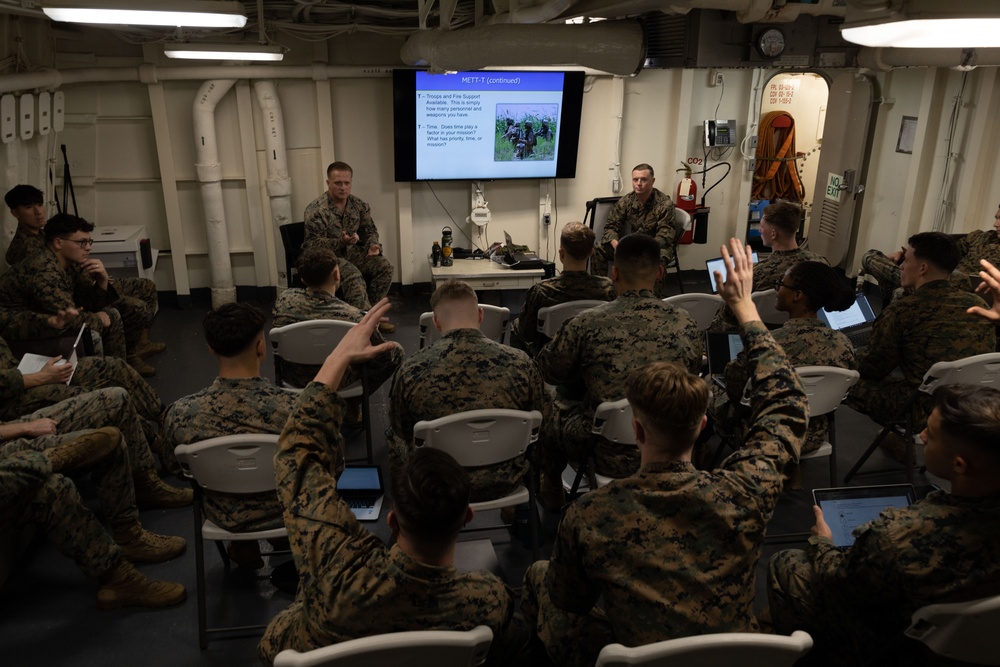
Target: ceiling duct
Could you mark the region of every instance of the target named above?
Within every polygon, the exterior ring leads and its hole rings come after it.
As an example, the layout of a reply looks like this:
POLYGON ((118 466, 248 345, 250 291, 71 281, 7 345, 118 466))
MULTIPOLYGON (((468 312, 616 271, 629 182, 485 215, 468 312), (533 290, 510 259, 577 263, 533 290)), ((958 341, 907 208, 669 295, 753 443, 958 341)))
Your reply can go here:
POLYGON ((577 65, 619 75, 630 75, 640 71, 645 60, 646 44, 643 29, 635 19, 584 24, 490 25, 458 30, 423 30, 410 37, 401 49, 401 59, 409 65, 426 67, 442 71, 465 71, 493 67, 508 67, 577 65))

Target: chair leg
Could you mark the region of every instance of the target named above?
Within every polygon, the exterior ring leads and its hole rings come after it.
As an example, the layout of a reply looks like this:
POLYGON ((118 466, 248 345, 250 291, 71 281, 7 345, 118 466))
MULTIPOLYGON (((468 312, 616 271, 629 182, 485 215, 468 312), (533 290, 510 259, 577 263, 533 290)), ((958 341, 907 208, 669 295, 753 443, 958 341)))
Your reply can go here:
POLYGON ((580 463, 577 468, 575 477, 568 495, 567 500, 575 500, 579 494, 579 490, 585 471, 584 464, 580 463))
POLYGON ((844 484, 848 484, 870 457, 878 448, 893 426, 890 425, 883 428, 868 448, 858 460, 844 478, 844 484))
MULTIPOLYGON (((681 294, 685 294, 684 286, 681 273, 681 268, 679 264, 679 256, 675 255, 675 262, 676 274, 679 290, 681 294)), ((676 253, 676 247, 675 250, 676 253)))
POLYGON ((532 555, 533 562, 540 560, 540 530, 535 491, 537 484, 537 477, 534 472, 534 470, 529 468, 528 476, 529 508, 529 525, 532 555))
POLYGON ((198 616, 198 632, 200 649, 205 650, 208 645, 207 620, 207 610, 205 584, 204 542, 202 534, 202 521, 200 504, 202 500, 200 490, 196 490, 193 513, 194 517, 194 529, 196 560, 197 612, 198 616))
POLYGON ((837 487, 837 457, 836 430, 834 414, 832 411, 829 418, 828 440, 831 445, 831 452, 829 464, 830 472, 830 487, 837 487))

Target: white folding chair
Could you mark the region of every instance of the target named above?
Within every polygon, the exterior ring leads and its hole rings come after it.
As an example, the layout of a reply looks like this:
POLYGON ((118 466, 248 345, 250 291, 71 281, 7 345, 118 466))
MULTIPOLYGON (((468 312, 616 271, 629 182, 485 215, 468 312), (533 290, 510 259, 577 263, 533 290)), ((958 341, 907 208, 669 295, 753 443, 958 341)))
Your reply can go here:
POLYGON ((884 426, 872 443, 844 478, 845 485, 857 474, 873 474, 882 470, 859 473, 861 468, 878 447, 890 431, 902 428, 907 449, 907 480, 912 483, 915 463, 915 445, 918 438, 912 418, 914 404, 920 399, 921 394, 931 395, 939 385, 964 384, 990 386, 1000 389, 1000 353, 987 353, 953 361, 943 361, 935 363, 925 374, 922 382, 899 414, 883 419, 869 415, 877 424, 884 426))
MULTIPOLYGON (((414 427, 414 442, 417 447, 426 446, 444 451, 452 456, 463 468, 475 468, 498 464, 524 456, 528 446, 538 440, 542 416, 538 410, 526 411, 506 409, 482 409, 462 412, 428 421, 419 421, 414 427)), ((536 561, 539 555, 538 518, 535 505, 534 486, 529 468, 528 483, 519 485, 513 492, 501 498, 470 504, 475 512, 528 504, 533 557, 536 561)), ((469 530, 491 530, 493 527, 469 530)))
MULTIPOLYGON (((341 340, 356 324, 339 320, 309 320, 271 329, 268 335, 273 349, 276 384, 280 387, 292 389, 302 389, 290 385, 283 380, 281 372, 281 361, 306 365, 322 365, 328 356, 341 340)), ((373 445, 371 428, 370 395, 366 367, 363 363, 360 367, 361 379, 337 390, 343 399, 362 398, 362 423, 366 438, 367 460, 369 464, 373 463, 373 445)))
POLYGON ((809 415, 811 419, 828 414, 828 431, 826 441, 816 450, 800 457, 800 461, 825 457, 829 457, 830 477, 830 486, 837 486, 835 413, 849 391, 860 380, 860 375, 857 371, 827 366, 802 366, 795 369, 807 395, 809 403, 809 415))
POLYGON ((620 446, 637 446, 632 425, 632 409, 626 398, 617 401, 605 402, 600 404, 595 412, 591 434, 592 434, 591 455, 584 461, 578 462, 576 470, 570 465, 565 468, 562 475, 563 488, 568 492, 570 499, 574 498, 580 490, 583 476, 587 476, 588 490, 602 487, 612 482, 614 478, 596 474, 594 456, 600 437, 620 446))
POLYGON ((763 323, 769 326, 781 326, 788 320, 789 314, 777 310, 777 292, 773 289, 768 289, 751 293, 751 298, 757 309, 763 323))
POLYGON ((718 665, 738 664, 742 667, 790 667, 813 647, 813 641, 810 635, 803 631, 795 631, 789 637, 754 633, 729 633, 711 634, 667 640, 643 646, 629 648, 619 644, 611 644, 603 648, 596 663, 596 667, 714 667, 718 665))
POLYGON ((196 566, 199 642, 202 649, 207 647, 209 633, 225 633, 263 630, 267 625, 238 626, 209 628, 207 623, 205 577, 204 540, 214 540, 227 570, 229 566, 229 557, 223 545, 223 541, 252 541, 287 537, 285 527, 259 531, 233 532, 224 529, 204 517, 202 505, 205 491, 230 494, 257 494, 275 490, 276 482, 273 461, 279 436, 270 434, 242 434, 214 438, 175 447, 175 454, 185 476, 193 482, 196 500, 193 504, 196 566))
POLYGON ((928 605, 917 610, 911 617, 911 625, 904 631, 905 635, 925 645, 934 654, 952 661, 980 665, 1000 665, 1000 641, 996 632, 1000 625, 1000 595, 965 602, 928 605))
MULTIPOLYGON (((504 343, 506 335, 509 329, 510 317, 510 312, 509 308, 483 304, 479 304, 484 314, 480 329, 485 336, 500 343, 504 343)), ((432 312, 424 312, 419 319, 419 349, 422 349, 439 339, 441 335, 434 325, 432 312)))
POLYGON ((555 305, 539 308, 537 315, 537 331, 550 339, 554 337, 564 323, 584 311, 608 302, 600 300, 575 300, 555 305))
POLYGON ((716 316, 722 309, 724 302, 721 296, 713 294, 692 293, 694 294, 682 294, 664 298, 663 301, 687 311, 695 320, 700 331, 706 331, 716 316))
POLYGON ((281 651, 275 658, 273 667, 476 667, 485 663, 493 637, 492 630, 485 626, 478 626, 468 631, 433 630, 392 633, 356 639, 302 653, 289 649, 281 651))

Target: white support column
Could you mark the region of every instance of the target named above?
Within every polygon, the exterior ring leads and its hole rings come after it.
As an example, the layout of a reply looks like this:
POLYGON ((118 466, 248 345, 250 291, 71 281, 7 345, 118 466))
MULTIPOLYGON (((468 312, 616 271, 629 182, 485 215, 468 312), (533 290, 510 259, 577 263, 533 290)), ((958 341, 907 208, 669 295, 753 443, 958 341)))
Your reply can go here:
POLYGON ((266 223, 261 200, 262 191, 257 156, 256 136, 253 119, 253 103, 248 80, 239 80, 235 87, 240 135, 248 218, 254 258, 255 279, 257 287, 275 285, 277 281, 277 270, 273 249, 273 235, 268 233, 270 226, 270 219, 266 223))

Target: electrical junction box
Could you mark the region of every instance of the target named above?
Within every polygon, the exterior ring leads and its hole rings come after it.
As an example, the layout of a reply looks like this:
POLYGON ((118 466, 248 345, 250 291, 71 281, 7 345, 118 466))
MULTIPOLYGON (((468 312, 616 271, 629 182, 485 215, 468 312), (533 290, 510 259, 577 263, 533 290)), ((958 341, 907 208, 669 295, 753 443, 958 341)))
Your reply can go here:
POLYGON ((704 120, 704 135, 706 147, 724 147, 735 146, 737 142, 736 137, 736 120, 726 120, 714 119, 714 120, 704 120))

